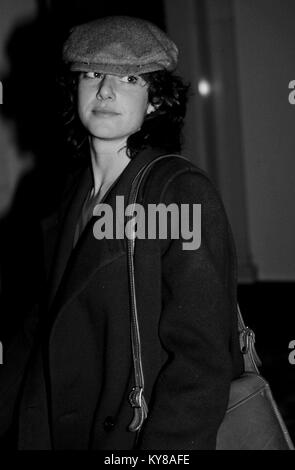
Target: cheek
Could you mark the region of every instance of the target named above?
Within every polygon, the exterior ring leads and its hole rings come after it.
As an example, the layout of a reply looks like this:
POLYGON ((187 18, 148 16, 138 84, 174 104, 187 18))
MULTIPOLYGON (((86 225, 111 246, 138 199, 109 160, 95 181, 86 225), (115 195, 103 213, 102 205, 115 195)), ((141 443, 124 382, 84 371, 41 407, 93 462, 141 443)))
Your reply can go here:
POLYGON ((128 117, 125 121, 125 125, 131 132, 135 132, 140 129, 144 120, 145 114, 143 110, 144 109, 139 109, 137 108, 132 111, 128 112, 128 117))
POLYGON ((77 109, 80 119, 84 118, 83 117, 88 104, 91 98, 91 94, 89 90, 84 87, 80 85, 78 88, 77 93, 77 109))
POLYGON ((131 118, 134 122, 136 124, 141 125, 145 117, 147 112, 148 104, 147 96, 143 95, 145 96, 140 96, 135 100, 132 112, 130 114, 131 118))

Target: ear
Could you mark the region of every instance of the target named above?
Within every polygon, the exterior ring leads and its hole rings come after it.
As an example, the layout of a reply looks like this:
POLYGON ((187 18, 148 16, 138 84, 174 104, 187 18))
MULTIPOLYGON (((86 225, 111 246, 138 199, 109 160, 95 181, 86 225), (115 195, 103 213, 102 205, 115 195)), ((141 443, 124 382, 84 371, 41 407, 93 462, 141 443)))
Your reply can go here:
POLYGON ((149 102, 147 109, 146 114, 149 114, 155 111, 156 109, 156 107, 150 103, 149 102))

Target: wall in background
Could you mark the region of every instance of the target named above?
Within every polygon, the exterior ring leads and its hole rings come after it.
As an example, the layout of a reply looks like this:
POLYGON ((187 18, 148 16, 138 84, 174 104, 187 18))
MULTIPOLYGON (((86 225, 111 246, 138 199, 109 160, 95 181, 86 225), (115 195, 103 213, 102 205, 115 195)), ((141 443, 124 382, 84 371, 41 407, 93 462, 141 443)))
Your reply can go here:
POLYGON ((191 101, 189 111, 189 123, 186 128, 187 148, 193 160, 208 172, 216 180, 221 191, 234 232, 239 259, 240 282, 248 282, 256 279, 262 281, 295 281, 295 213, 294 209, 295 193, 295 106, 289 103, 289 82, 295 79, 294 59, 295 55, 295 32, 294 28, 295 0, 182 0, 165 0, 169 32, 179 45, 183 55, 179 65, 182 73, 191 80, 194 89, 198 94, 198 83, 202 76, 202 57, 200 51, 200 40, 207 39, 208 55, 207 59, 211 68, 212 101, 214 109, 213 126, 209 131, 215 144, 213 157, 204 144, 205 124, 201 98, 195 95, 191 101), (217 179, 207 164, 215 158, 217 179), (200 37, 198 20, 205 23, 204 31, 200 37), (203 10, 205 17, 197 18, 203 10), (229 33, 233 27, 233 36, 229 33))
POLYGON ((36 13, 36 0, 1 0, 0 15, 0 69, 2 73, 3 68, 7 66, 5 54, 5 48, 6 42, 9 36, 13 30, 15 25, 25 20, 34 17, 36 13))
POLYGON ((246 184, 250 242, 254 261, 258 269, 258 279, 265 280, 295 281, 295 105, 291 105, 288 100, 289 91, 288 86, 290 81, 295 79, 295 31, 294 27, 295 7, 295 0, 234 0, 236 28, 237 56, 239 68, 241 115, 244 145, 244 161, 246 184))
MULTIPOLYGON (((32 165, 33 159, 33 155, 29 154, 20 156, 19 151, 15 143, 15 130, 12 122, 8 122, 4 120, 1 114, 1 104, 0 107, 0 217, 4 215, 9 209, 18 183, 21 177, 32 165)), ((19 24, 31 19, 35 17, 37 8, 35 0, 1 0, 0 21, 0 79, 3 85, 3 102, 5 102, 5 77, 9 70, 9 65, 6 54, 6 44, 14 30, 19 24)), ((22 78, 20 75, 19 80, 19 84, 21 87, 22 78)), ((27 73, 24 69, 23 74, 27 73)))
POLYGON ((191 82, 193 94, 190 98, 185 130, 185 141, 184 152, 199 166, 206 171, 221 193, 232 228, 237 248, 239 281, 245 283, 256 281, 256 268, 252 258, 248 235, 248 224, 243 155, 243 144, 240 114, 238 68, 237 68, 232 0, 184 0, 165 0, 168 32, 178 45, 180 50, 179 73, 191 82), (200 85, 205 79, 210 89, 207 94, 201 91, 200 85), (179 24, 187 25, 180 29, 179 24))

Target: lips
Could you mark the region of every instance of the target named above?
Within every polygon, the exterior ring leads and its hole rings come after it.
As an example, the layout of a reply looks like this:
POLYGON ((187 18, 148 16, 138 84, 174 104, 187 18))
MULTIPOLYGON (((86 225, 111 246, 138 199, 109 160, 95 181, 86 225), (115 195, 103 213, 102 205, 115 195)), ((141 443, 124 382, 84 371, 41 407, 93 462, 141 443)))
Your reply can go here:
POLYGON ((120 114, 114 111, 98 108, 94 108, 92 112, 95 114, 111 116, 119 115, 120 114))

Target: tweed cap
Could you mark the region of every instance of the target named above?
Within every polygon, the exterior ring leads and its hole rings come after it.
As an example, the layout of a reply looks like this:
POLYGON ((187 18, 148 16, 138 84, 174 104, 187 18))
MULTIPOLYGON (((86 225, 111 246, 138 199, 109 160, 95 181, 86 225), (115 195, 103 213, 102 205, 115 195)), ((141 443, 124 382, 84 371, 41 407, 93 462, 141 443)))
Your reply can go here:
POLYGON ((102 18, 74 27, 64 45, 63 50, 63 60, 70 65, 71 71, 94 71, 119 75, 140 74, 165 69, 170 71, 176 68, 178 53, 177 45, 160 29, 155 25, 145 20, 126 16, 110 16, 102 18))

